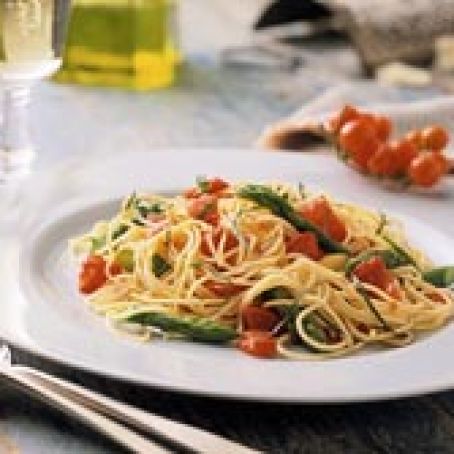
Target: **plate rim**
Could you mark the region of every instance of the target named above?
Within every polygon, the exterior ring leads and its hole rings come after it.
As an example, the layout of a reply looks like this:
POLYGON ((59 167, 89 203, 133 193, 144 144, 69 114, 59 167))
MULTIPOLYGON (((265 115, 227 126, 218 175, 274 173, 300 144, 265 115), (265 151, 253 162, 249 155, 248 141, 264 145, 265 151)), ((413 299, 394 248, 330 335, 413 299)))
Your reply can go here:
POLYGON ((410 388, 406 391, 399 391, 396 395, 389 392, 376 393, 371 395, 345 396, 340 395, 325 399, 306 397, 264 396, 236 393, 227 393, 219 391, 210 391, 184 386, 177 383, 170 385, 159 383, 153 383, 137 378, 132 378, 123 373, 101 371, 95 367, 73 360, 69 362, 58 355, 50 353, 17 340, 7 340, 3 340, 8 346, 26 351, 28 353, 62 367, 68 368, 100 378, 112 379, 118 382, 150 389, 172 393, 203 398, 217 399, 228 401, 286 405, 290 404, 313 405, 347 404, 383 402, 429 395, 442 392, 448 392, 454 389, 454 378, 449 386, 444 382, 432 385, 410 388))

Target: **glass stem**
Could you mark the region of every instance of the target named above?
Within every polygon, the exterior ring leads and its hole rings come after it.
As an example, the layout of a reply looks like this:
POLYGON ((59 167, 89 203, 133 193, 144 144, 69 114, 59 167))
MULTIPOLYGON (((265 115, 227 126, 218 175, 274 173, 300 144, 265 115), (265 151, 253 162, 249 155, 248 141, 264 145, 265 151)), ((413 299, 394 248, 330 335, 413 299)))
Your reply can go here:
POLYGON ((21 170, 29 167, 34 158, 35 153, 32 144, 30 136, 29 108, 30 102, 30 84, 26 82, 22 83, 7 84, 4 90, 3 113, 3 150, 2 155, 3 167, 10 171, 21 170))

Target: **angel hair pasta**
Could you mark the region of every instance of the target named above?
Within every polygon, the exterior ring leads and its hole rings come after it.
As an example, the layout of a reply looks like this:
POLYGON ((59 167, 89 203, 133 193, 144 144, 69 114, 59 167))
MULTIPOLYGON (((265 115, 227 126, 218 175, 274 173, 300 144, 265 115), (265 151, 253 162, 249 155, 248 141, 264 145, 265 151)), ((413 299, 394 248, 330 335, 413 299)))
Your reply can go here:
POLYGON ((175 338, 215 344, 231 344, 254 356, 298 359, 329 358, 346 355, 367 345, 401 346, 412 342, 418 332, 436 330, 452 316, 454 299, 450 286, 454 281, 454 267, 435 268, 423 253, 408 244, 402 226, 384 215, 282 183, 232 185, 218 178, 199 179, 196 186, 175 197, 134 193, 124 200, 119 211, 111 220, 97 222, 89 233, 71 240, 71 249, 80 260, 79 289, 95 312, 104 316, 118 329, 147 339, 152 337, 175 338))

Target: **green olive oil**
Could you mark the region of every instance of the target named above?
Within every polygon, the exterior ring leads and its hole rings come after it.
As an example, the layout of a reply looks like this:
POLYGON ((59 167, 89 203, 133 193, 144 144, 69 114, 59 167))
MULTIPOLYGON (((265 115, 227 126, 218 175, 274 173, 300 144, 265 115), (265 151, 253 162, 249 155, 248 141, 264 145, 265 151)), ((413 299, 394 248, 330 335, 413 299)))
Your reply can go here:
POLYGON ((180 58, 176 43, 175 4, 173 0, 74 0, 68 32, 67 43, 62 68, 55 78, 59 81, 101 86, 112 86, 138 90, 146 90, 168 86, 174 81, 176 67, 180 58))

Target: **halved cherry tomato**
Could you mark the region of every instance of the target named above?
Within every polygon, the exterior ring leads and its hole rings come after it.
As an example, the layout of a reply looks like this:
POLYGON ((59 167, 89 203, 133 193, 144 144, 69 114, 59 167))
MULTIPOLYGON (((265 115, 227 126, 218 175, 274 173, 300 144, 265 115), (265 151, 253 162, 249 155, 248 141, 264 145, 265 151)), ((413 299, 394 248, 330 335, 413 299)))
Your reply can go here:
POLYGON ((447 145, 449 141, 449 136, 446 130, 442 127, 437 125, 433 125, 425 128, 421 132, 421 136, 424 147, 429 150, 440 150, 444 149, 447 145))
POLYGON ((205 186, 203 192, 200 187, 194 187, 187 189, 184 193, 184 197, 188 199, 200 197, 203 194, 216 194, 226 189, 231 185, 220 178, 216 177, 215 178, 204 180, 205 186))
POLYGON ((98 255, 91 255, 87 257, 84 263, 85 266, 104 267, 105 267, 106 263, 105 259, 102 256, 98 255))
POLYGON ((205 232, 202 234, 201 251, 203 255, 210 256, 211 254, 211 250, 208 242, 210 237, 215 248, 217 248, 221 241, 223 234, 225 234, 224 252, 228 252, 233 249, 237 247, 239 243, 237 237, 229 230, 218 227, 211 232, 205 232))
POLYGON ((109 269, 109 273, 111 276, 115 276, 122 273, 124 271, 122 266, 119 264, 115 262, 114 262, 110 264, 109 269))
POLYGON ((364 282, 368 283, 384 290, 389 281, 388 271, 386 267, 385 263, 381 257, 372 257, 371 259, 364 261, 359 264, 354 268, 353 273, 358 279, 364 282))
POLYGON ((441 178, 446 171, 446 167, 440 159, 440 153, 426 152, 421 152, 411 163, 408 172, 409 177, 414 184, 423 187, 430 187, 436 184, 441 178))
POLYGON ((183 194, 183 196, 187 199, 191 199, 198 198, 201 194, 200 189, 196 187, 193 187, 186 189, 183 194))
POLYGON ((231 283, 223 282, 208 281, 204 283, 204 287, 206 288, 217 296, 222 297, 229 297, 236 296, 247 288, 248 286, 231 283))
POLYGON ((166 215, 163 213, 149 213, 146 218, 150 223, 157 223, 166 219, 166 215))
POLYGON ((398 300, 402 297, 402 293, 400 284, 399 284, 398 280, 393 277, 392 278, 384 290, 387 294, 394 298, 398 300))
POLYGON ((287 238, 285 244, 287 253, 299 253, 305 255, 313 260, 317 261, 321 259, 324 255, 318 244, 316 236, 311 232, 294 232, 287 238))
POLYGON ((433 301, 440 303, 445 303, 445 300, 441 294, 436 292, 432 292, 426 296, 433 301))
POLYGON ((219 220, 219 216, 217 212, 217 199, 214 195, 208 194, 202 194, 200 197, 189 201, 187 209, 189 216, 193 218, 202 220, 213 225, 217 225, 219 220))
POLYGON ((355 164, 362 170, 366 170, 368 162, 378 149, 380 145, 380 141, 378 139, 371 120, 367 117, 361 117, 356 120, 351 121, 347 123, 341 128, 339 136, 339 145, 352 159, 355 164))
POLYGON ((298 210, 302 217, 319 227, 325 234, 335 241, 343 242, 347 235, 347 231, 344 223, 336 214, 325 197, 318 197, 299 206, 298 210))
MULTIPOLYGON (((106 270, 107 264, 103 257, 96 255, 90 255, 82 265, 79 275, 79 290, 81 293, 88 294, 92 293, 102 287, 107 281, 107 274, 106 270)), ((113 276, 122 272, 122 267, 118 264, 112 263, 109 268, 109 274, 113 276)))
POLYGON ((106 263, 104 259, 100 256, 90 256, 82 265, 82 267, 79 273, 79 291, 84 294, 88 294, 92 293, 104 285, 107 279, 106 274, 106 263))
POLYGON ((229 187, 229 183, 228 183, 220 178, 216 177, 215 178, 207 180, 208 186, 208 188, 207 192, 211 194, 217 193, 226 189, 229 187))
POLYGON ((326 123, 326 127, 329 132, 335 134, 339 132, 343 125, 352 120, 354 120, 359 117, 359 113, 356 108, 350 105, 345 105, 341 110, 330 117, 326 123))
POLYGON ((246 330, 256 330, 269 332, 279 323, 280 317, 272 309, 250 305, 248 305, 241 310, 241 316, 244 326, 246 330))
POLYGON ((216 211, 211 211, 207 213, 206 213, 203 219, 205 222, 214 226, 218 226, 219 225, 220 217, 219 213, 216 211))
POLYGON ((353 273, 360 281, 367 283, 379 288, 395 298, 399 298, 400 294, 400 287, 398 282, 393 275, 390 270, 387 269, 385 263, 381 257, 374 257, 359 264, 354 268, 353 273))
POLYGON ((277 343, 276 339, 272 337, 270 333, 266 332, 256 331, 245 331, 242 335, 238 343, 239 349, 246 353, 256 357, 265 358, 271 358, 277 356, 277 343))

